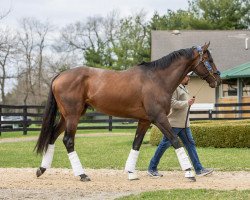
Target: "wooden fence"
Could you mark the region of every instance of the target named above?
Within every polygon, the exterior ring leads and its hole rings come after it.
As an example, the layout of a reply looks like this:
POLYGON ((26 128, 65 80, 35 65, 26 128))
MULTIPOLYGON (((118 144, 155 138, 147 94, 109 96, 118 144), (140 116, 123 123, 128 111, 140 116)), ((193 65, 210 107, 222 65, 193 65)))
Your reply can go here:
MULTIPOLYGON (((44 110, 44 106, 38 106, 28 105, 22 106, 4 105, 0 105, 0 137, 2 132, 22 131, 25 136, 28 131, 40 131, 40 127, 42 123, 43 112, 44 110), (16 121, 14 120, 8 120, 8 117, 13 117, 21 116, 21 120, 16 121)), ((250 103, 233 103, 223 104, 215 104, 215 109, 211 110, 201 111, 190 111, 190 120, 229 120, 246 119, 250 119, 250 117, 244 117, 246 116, 250 116, 250 109, 243 109, 245 107, 249 108, 250 103), (230 110, 223 110, 223 108, 234 108, 230 110)), ((88 111, 80 120, 77 130, 103 129, 106 129, 110 131, 114 129, 135 129, 137 120, 131 119, 120 118, 104 115, 104 114, 92 111, 88 111)))

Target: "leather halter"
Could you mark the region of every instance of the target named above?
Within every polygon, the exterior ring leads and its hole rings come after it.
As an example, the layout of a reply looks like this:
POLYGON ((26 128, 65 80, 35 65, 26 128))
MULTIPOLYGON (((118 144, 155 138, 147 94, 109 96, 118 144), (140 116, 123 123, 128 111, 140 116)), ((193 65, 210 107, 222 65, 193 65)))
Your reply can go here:
POLYGON ((209 61, 207 60, 203 60, 203 51, 201 47, 200 46, 196 46, 192 48, 195 49, 198 51, 199 55, 199 60, 197 64, 195 66, 193 70, 194 72, 195 70, 198 66, 200 63, 204 63, 203 64, 207 70, 207 73, 203 76, 201 76, 202 79, 206 79, 210 74, 216 81, 216 77, 215 79, 214 74, 220 75, 220 71, 216 70, 217 71, 214 71, 209 61))

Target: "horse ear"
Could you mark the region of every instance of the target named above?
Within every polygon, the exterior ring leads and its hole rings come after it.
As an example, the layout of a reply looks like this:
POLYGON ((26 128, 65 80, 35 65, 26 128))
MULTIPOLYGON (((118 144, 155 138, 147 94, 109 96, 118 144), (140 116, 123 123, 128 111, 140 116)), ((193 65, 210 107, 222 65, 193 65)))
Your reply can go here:
POLYGON ((206 42, 202 48, 204 53, 206 50, 207 50, 210 44, 210 40, 207 45, 207 43, 206 42))

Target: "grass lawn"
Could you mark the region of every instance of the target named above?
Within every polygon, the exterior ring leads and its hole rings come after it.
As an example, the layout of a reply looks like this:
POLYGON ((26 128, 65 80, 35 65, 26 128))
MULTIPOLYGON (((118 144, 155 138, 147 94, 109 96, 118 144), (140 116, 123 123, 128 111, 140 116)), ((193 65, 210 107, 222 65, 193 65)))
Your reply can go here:
POLYGON ((177 189, 175 190, 167 190, 151 192, 145 192, 138 195, 132 195, 125 197, 119 198, 119 200, 136 200, 140 199, 149 200, 188 200, 188 199, 193 200, 249 200, 250 198, 250 190, 236 191, 237 190, 227 191, 212 190, 198 189, 193 189, 185 190, 177 189))
MULTIPOLYGON (((134 135, 130 135, 126 136, 113 136, 109 137, 107 136, 76 138, 76 150, 85 168, 92 168, 96 169, 100 168, 119 169, 123 169, 134 139, 134 135)), ((206 167, 212 167, 218 170, 226 171, 241 170, 250 170, 250 161, 249 156, 250 150, 246 148, 198 148, 198 152, 202 164, 206 167)), ((0 167, 16 167, 20 168, 29 167, 36 167, 40 166, 41 156, 37 156, 33 151, 36 142, 17 142, 13 143, 0 143, 0 167)), ((147 134, 142 145, 137 166, 139 170, 146 170, 149 162, 154 153, 156 147, 148 144, 149 138, 149 134, 147 134)), ((60 138, 56 143, 55 153, 52 167, 63 168, 71 168, 68 158, 66 150, 60 138)), ((164 155, 159 166, 159 170, 180 170, 179 164, 173 148, 170 148, 164 155)))
MULTIPOLYGON (((27 135, 23 135, 23 132, 21 131, 12 131, 10 132, 2 132, 0 138, 19 138, 33 136, 37 136, 41 133, 38 131, 28 131, 27 135)), ((135 133, 135 129, 115 129, 111 132, 106 129, 99 129, 94 130, 78 130, 77 133, 80 134, 98 133, 135 133)), ((38 127, 33 127, 36 128, 38 127)))

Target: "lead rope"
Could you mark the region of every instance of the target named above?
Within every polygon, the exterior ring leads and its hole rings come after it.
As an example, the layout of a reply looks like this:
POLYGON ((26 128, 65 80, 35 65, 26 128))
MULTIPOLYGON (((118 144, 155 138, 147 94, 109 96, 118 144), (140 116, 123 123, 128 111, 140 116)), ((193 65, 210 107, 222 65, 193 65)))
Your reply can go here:
MULTIPOLYGON (((191 105, 189 105, 187 112, 185 123, 185 135, 187 139, 189 142, 190 144, 191 142, 187 134, 187 129, 186 131, 187 125, 187 124, 189 116, 191 105)), ((196 98, 197 95, 200 91, 203 86, 204 86, 205 82, 205 80, 203 83, 197 91, 193 97, 194 98, 196 98)))

